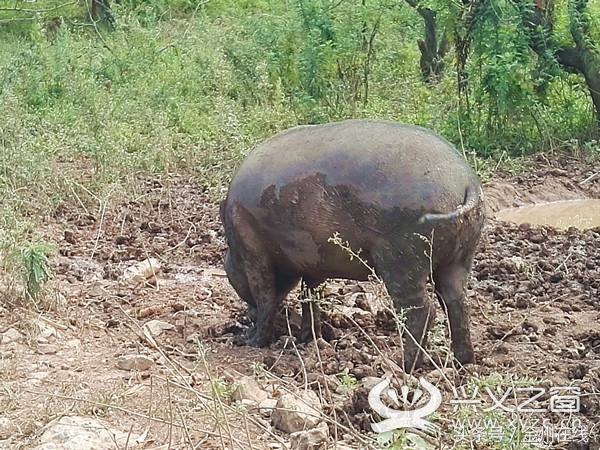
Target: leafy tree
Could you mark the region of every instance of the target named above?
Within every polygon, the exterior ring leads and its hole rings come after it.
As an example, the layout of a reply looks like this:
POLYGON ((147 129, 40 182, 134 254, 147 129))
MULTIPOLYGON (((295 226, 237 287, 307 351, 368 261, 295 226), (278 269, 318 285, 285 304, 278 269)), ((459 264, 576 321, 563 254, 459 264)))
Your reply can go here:
MULTIPOLYGON (((480 106, 486 106, 489 120, 496 121, 498 126, 504 126, 502 114, 513 115, 515 109, 531 108, 538 102, 544 103, 547 99, 546 87, 551 80, 568 72, 582 75, 590 94, 597 119, 600 125, 600 53, 598 45, 599 29, 597 20, 589 10, 588 0, 463 0, 459 2, 452 0, 406 0, 413 6, 427 13, 429 18, 426 27, 426 35, 437 36, 433 28, 452 30, 459 95, 470 113, 469 95, 473 91, 466 88, 474 77, 478 78, 474 93, 480 106)), ((435 50, 435 45, 430 45, 432 51, 422 51, 422 56, 435 50)))
POLYGON ((597 122, 600 128, 600 49, 598 45, 599 32, 597 19, 593 20, 588 5, 588 0, 569 0, 565 3, 555 0, 537 0, 532 4, 525 4, 517 3, 516 7, 520 9, 524 28, 528 31, 529 43, 533 49, 543 61, 551 64, 553 58, 567 71, 582 75, 587 85, 595 110, 597 122), (561 7, 565 8, 568 15, 568 28, 570 32, 571 39, 557 31, 561 24, 557 23, 564 18, 557 9, 561 7))

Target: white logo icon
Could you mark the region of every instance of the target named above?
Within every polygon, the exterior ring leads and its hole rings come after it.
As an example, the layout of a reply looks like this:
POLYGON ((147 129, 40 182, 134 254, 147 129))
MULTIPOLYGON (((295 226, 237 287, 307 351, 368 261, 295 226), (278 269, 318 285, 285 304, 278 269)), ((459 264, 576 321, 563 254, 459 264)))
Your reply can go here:
POLYGON ((388 397, 398 406, 411 408, 416 406, 423 395, 423 391, 418 388, 414 391, 412 400, 409 400, 408 395, 410 391, 409 387, 404 384, 401 388, 401 399, 398 398, 397 392, 393 389, 387 389, 391 382, 390 377, 387 377, 373 387, 368 396, 368 402, 372 409, 386 419, 378 423, 371 424, 372 430, 378 433, 383 433, 403 428, 414 428, 422 430, 430 434, 435 434, 438 430, 438 426, 424 419, 436 411, 442 403, 442 396, 440 390, 423 378, 418 379, 420 386, 429 394, 430 398, 428 402, 423 406, 413 410, 398 410, 387 407, 381 400, 381 394, 385 391, 388 397))

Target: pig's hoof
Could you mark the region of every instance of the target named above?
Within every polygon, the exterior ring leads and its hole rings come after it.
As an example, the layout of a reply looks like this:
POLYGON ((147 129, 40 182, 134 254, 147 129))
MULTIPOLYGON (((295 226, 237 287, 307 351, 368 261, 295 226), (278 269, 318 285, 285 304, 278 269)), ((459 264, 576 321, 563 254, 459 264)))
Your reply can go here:
POLYGON ((456 352, 456 358, 462 365, 473 363, 475 362, 475 358, 473 349, 464 349, 456 352))

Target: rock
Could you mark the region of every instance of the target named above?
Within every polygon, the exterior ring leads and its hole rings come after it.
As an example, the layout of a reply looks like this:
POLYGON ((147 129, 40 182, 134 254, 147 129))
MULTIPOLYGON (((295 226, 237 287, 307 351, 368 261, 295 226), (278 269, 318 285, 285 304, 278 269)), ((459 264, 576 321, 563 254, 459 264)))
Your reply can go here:
POLYGON ((383 378, 371 376, 366 376, 368 377, 364 377, 361 381, 361 387, 363 387, 369 391, 372 389, 383 380, 383 378))
POLYGON ((351 412, 355 414, 361 414, 364 412, 371 412, 372 410, 369 404, 368 400, 368 396, 371 390, 378 384, 382 381, 382 378, 367 376, 360 381, 360 385, 352 391, 351 403, 352 407, 351 412))
POLYGON ((145 437, 114 429, 106 422, 91 417, 75 416, 63 416, 46 425, 40 439, 40 445, 33 450, 78 450, 82 449, 99 450, 112 450, 116 448, 133 448, 143 443, 145 437))
POLYGON ((333 285, 329 284, 325 286, 324 286, 321 292, 322 297, 325 298, 327 297, 339 295, 340 291, 340 287, 336 285, 333 285))
POLYGON ((157 337, 161 335, 165 331, 175 330, 175 326, 169 323, 158 320, 151 320, 144 324, 143 328, 150 333, 153 337, 157 337))
POLYGON ((200 342, 203 340, 203 336, 199 333, 192 333, 186 337, 186 342, 188 343, 197 344, 195 343, 200 342))
POLYGON ((250 400, 258 404, 267 399, 268 399, 268 394, 261 387, 253 377, 245 376, 236 382, 236 387, 232 395, 232 399, 236 401, 250 400))
POLYGON ((278 401, 277 399, 268 398, 259 403, 259 412, 262 416, 267 418, 271 417, 272 413, 274 410, 278 401))
POLYGON ((138 355, 125 355, 117 358, 116 364, 117 368, 122 370, 133 371, 131 370, 143 371, 148 370, 154 366, 154 361, 146 356, 138 355))
POLYGON ((155 315, 156 315, 162 312, 163 308, 161 305, 153 305, 148 307, 142 308, 138 311, 137 315, 138 319, 141 319, 155 315))
POLYGON ((214 230, 207 230, 207 233, 209 240, 210 243, 214 243, 218 241, 218 233, 214 230))
POLYGON ((72 230, 68 230, 68 229, 64 231, 64 239, 67 243, 71 244, 75 244, 76 242, 75 234, 72 230))
POLYGON ((321 406, 320 401, 316 393, 308 389, 297 396, 290 394, 283 395, 278 401, 272 415, 272 424, 279 430, 289 433, 315 428, 321 420, 321 406))
POLYGON ((221 269, 212 268, 208 268, 203 271, 206 275, 214 277, 220 277, 225 278, 227 275, 225 271, 221 269))
POLYGON ((149 258, 126 269, 122 276, 122 280, 128 282, 135 284, 145 283, 156 284, 156 275, 160 272, 161 266, 160 262, 154 258, 149 258))
POLYGON ((4 417, 0 417, 0 440, 4 440, 9 438, 17 432, 17 428, 13 421, 8 418, 4 417))
POLYGON ((354 303, 355 307, 362 309, 372 314, 374 314, 377 312, 374 306, 374 302, 373 295, 369 293, 360 292, 353 295, 354 299, 354 303))
MULTIPOLYGON (((307 380, 309 384, 319 384, 322 389, 328 389, 333 392, 339 387, 341 383, 337 377, 333 375, 326 375, 312 372, 308 373, 307 380)), ((314 386, 313 389, 318 391, 318 386, 314 386)))
POLYGON ((81 343, 81 342, 79 339, 75 338, 73 339, 71 339, 65 342, 65 346, 71 348, 75 348, 80 347, 81 343))
POLYGON ((351 372, 355 377, 356 379, 361 380, 365 378, 371 377, 375 377, 376 373, 376 371, 372 366, 368 365, 361 365, 363 366, 356 367, 351 370, 351 372))
POLYGON ((36 339, 39 342, 46 343, 54 339, 60 338, 59 332, 53 327, 47 324, 40 320, 36 322, 36 326, 38 330, 38 333, 36 339))
POLYGON ((171 307, 175 312, 178 312, 183 311, 189 309, 189 307, 183 302, 176 302, 172 304, 171 307))
POLYGON ((47 355, 56 354, 59 350, 58 346, 52 344, 40 343, 37 346, 36 350, 38 354, 47 355))
POLYGON ((244 406, 248 409, 250 409, 256 407, 256 402, 252 400, 247 399, 243 399, 238 403, 243 406, 244 406))
POLYGON ((20 342, 24 339, 24 335, 20 332, 14 328, 10 328, 0 335, 0 344, 9 344, 15 342, 20 342))
POLYGON ((317 427, 309 430, 295 432, 290 435, 290 450, 316 450, 325 449, 329 435, 329 429, 326 422, 321 422, 317 427))
POLYGON ((28 379, 32 379, 43 380, 48 377, 49 374, 50 376, 50 372, 48 371, 38 371, 36 372, 30 372, 28 375, 28 379))
POLYGON ((431 383, 439 387, 440 387, 449 381, 452 384, 457 375, 456 370, 452 367, 446 367, 444 368, 436 369, 426 375, 426 379, 431 383))

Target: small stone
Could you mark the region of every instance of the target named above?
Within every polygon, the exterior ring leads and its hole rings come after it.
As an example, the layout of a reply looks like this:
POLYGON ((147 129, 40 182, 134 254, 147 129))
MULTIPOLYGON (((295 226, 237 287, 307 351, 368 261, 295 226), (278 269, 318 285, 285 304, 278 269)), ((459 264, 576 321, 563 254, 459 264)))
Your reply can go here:
POLYGON ((213 243, 218 241, 218 233, 214 230, 207 230, 207 234, 209 239, 209 242, 213 243))
POLYGON ((236 382, 236 387, 232 395, 232 399, 236 401, 249 400, 259 404, 268 398, 268 394, 265 392, 254 378, 247 376, 242 378, 236 382))
POLYGON ((144 324, 143 328, 149 332, 153 337, 157 337, 161 335, 165 331, 175 330, 175 326, 169 323, 158 320, 151 320, 144 324))
POLYGON ((275 427, 280 430, 288 433, 292 433, 309 429, 315 428, 321 420, 321 406, 320 401, 316 393, 310 390, 302 392, 299 396, 288 394, 283 395, 278 401, 272 415, 272 422, 275 427))
POLYGON ((448 379, 452 383, 456 375, 456 370, 452 367, 447 367, 443 368, 437 369, 429 373, 426 377, 428 381, 435 385, 441 387, 448 379))
POLYGON ((28 380, 27 381, 30 386, 32 386, 36 387, 41 385, 43 381, 43 380, 47 378, 50 372, 46 372, 42 371, 40 372, 34 372, 29 374, 28 376, 28 380))
POLYGON ((135 284, 144 283, 152 283, 156 281, 156 275, 160 272, 161 266, 160 262, 154 258, 149 258, 126 269, 122 276, 122 280, 135 284))
POLYGON ((329 435, 329 429, 326 422, 321 422, 318 426, 313 429, 295 432, 290 435, 290 450, 316 450, 325 449, 329 435))
POLYGON ((556 272, 552 274, 551 274, 549 278, 550 281, 554 283, 556 283, 560 281, 564 278, 564 274, 561 272, 556 272))
POLYGON ((369 377, 375 377, 376 374, 376 370, 371 366, 367 365, 363 365, 363 366, 354 367, 351 371, 351 372, 355 377, 356 379, 360 380, 369 377))
POLYGON ((546 237, 541 233, 535 233, 529 237, 529 241, 535 243, 542 243, 546 241, 546 237))
POLYGON ((378 377, 370 376, 366 376, 368 377, 364 377, 361 381, 361 386, 370 391, 372 389, 383 380, 382 378, 378 377))
POLYGON ((340 290, 339 286, 326 285, 322 290, 321 294, 324 298, 327 297, 339 295, 340 290))
POLYGON ((215 277, 220 277, 224 278, 228 276, 227 275, 225 271, 221 269, 211 268, 207 269, 204 269, 204 273, 210 276, 215 277))
POLYGON ((47 355, 56 354, 59 350, 57 346, 52 344, 50 344, 40 343, 39 345, 38 343, 36 350, 38 354, 47 355))
POLYGON ((39 342, 48 342, 55 339, 60 338, 59 332, 53 327, 47 324, 42 321, 39 321, 35 324, 38 330, 38 334, 36 340, 39 342))
MULTIPOLYGON (((336 376, 317 373, 311 372, 313 373, 308 373, 307 379, 308 383, 312 384, 316 384, 320 385, 321 389, 328 389, 333 392, 340 386, 340 381, 336 376)), ((312 389, 318 390, 316 386, 312 389)))
POLYGON ((263 417, 268 418, 270 417, 276 406, 278 400, 276 399, 268 398, 259 403, 259 412, 263 417))
POLYGON ((133 371, 131 370, 143 371, 148 370, 154 366, 154 361, 146 356, 138 355, 125 355, 117 358, 116 364, 117 368, 122 370, 133 371))
POLYGON ((79 339, 75 338, 73 339, 71 339, 65 342, 65 345, 70 348, 76 348, 80 346, 81 345, 81 341, 79 339))
POLYGON ((17 428, 13 421, 8 418, 4 417, 0 417, 0 440, 4 440, 10 438, 17 430, 17 428))
POLYGON ((176 302, 172 304, 171 307, 175 312, 183 311, 190 308, 184 303, 182 302, 176 302))
POLYGON ((0 334, 0 344, 7 344, 15 342, 20 342, 24 339, 24 335, 20 332, 14 328, 9 328, 9 329, 5 331, 1 336, 0 334))
POLYGON ((138 319, 141 319, 149 317, 158 314, 162 311, 162 307, 158 305, 154 305, 148 307, 142 308, 139 310, 137 315, 138 319))
POLYGON ((74 244, 76 243, 75 234, 72 230, 65 230, 64 233, 64 239, 67 243, 74 244))
POLYGON ((62 416, 46 425, 40 439, 40 445, 33 450, 73 450, 82 449, 107 450, 117 448, 138 448, 143 442, 145 437, 130 432, 113 429, 108 423, 91 417, 77 416, 62 416))

